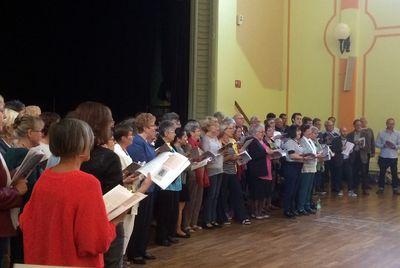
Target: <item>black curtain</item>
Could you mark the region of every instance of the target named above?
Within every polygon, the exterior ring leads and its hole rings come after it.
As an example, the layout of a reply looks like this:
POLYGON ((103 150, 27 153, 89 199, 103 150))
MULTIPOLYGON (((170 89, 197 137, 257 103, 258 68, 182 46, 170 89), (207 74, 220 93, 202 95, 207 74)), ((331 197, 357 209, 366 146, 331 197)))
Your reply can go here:
POLYGON ((0 54, 0 92, 8 99, 20 99, 27 104, 38 104, 45 110, 55 110, 63 115, 82 101, 93 100, 102 102, 110 106, 117 121, 141 111, 151 111, 150 87, 152 75, 154 71, 155 41, 161 32, 164 87, 170 92, 171 109, 181 114, 185 120, 187 113, 188 75, 190 5, 188 0, 123 0, 107 1, 101 0, 73 1, 23 1, 3 0, 0 7, 0 27, 1 31, 0 54))

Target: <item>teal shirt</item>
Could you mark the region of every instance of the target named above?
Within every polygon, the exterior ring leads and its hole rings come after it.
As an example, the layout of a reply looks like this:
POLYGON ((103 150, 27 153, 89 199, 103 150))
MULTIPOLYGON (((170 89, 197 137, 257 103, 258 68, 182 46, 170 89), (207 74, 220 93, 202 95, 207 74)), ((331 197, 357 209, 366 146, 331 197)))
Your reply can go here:
MULTIPOLYGON (((175 181, 170 184, 165 190, 174 191, 181 191, 182 189, 182 177, 181 179, 182 174, 178 176, 175 180, 175 181)), ((177 152, 172 148, 171 148, 171 152, 177 152)))

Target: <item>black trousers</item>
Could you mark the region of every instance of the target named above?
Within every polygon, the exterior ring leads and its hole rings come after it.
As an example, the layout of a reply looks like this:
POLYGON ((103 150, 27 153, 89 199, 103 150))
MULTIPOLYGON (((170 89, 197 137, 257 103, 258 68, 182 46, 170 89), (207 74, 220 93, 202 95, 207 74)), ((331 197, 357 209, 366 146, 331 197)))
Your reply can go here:
POLYGON ((397 167, 398 159, 396 158, 385 158, 379 157, 378 164, 380 168, 379 183, 379 188, 384 188, 385 184, 385 177, 387 168, 390 167, 390 169, 392 177, 392 186, 393 190, 397 190, 398 186, 398 181, 399 181, 397 173, 397 167))
POLYGON ((133 232, 131 236, 127 247, 126 254, 129 260, 131 260, 136 257, 143 257, 146 252, 149 240, 150 231, 150 227, 152 219, 154 202, 154 193, 148 193, 148 196, 140 202, 138 210, 138 215, 136 215, 135 220, 133 232))
POLYGON ((284 212, 287 212, 296 210, 296 197, 299 186, 299 180, 301 173, 302 165, 301 163, 291 162, 285 162, 283 166, 284 175, 285 181, 284 181, 283 204, 284 212))
POLYGON ((230 178, 227 176, 228 174, 223 173, 220 191, 218 198, 217 205, 217 221, 220 225, 228 221, 228 218, 226 214, 229 208, 228 208, 229 188, 228 182, 230 178))
POLYGON ((359 152, 355 152, 355 158, 353 166, 353 190, 358 190, 360 183, 361 183, 363 191, 367 189, 368 179, 368 167, 367 163, 362 163, 361 159, 360 154, 359 152))
POLYGON ((156 212, 157 225, 156 232, 156 240, 160 242, 167 239, 171 236, 176 236, 176 228, 178 216, 179 196, 179 192, 177 191, 161 190, 163 191, 158 192, 157 198, 155 206, 156 212))
POLYGON ((332 170, 332 180, 333 188, 332 188, 334 192, 338 192, 342 190, 342 183, 344 180, 347 182, 348 190, 354 190, 353 187, 354 186, 353 179, 353 166, 352 168, 353 163, 348 159, 344 159, 346 160, 339 161, 333 165, 331 166, 332 170))
POLYGON ((217 205, 217 221, 222 224, 228 220, 226 214, 228 210, 232 209, 235 219, 241 222, 244 220, 249 218, 247 211, 244 204, 244 198, 242 190, 240 181, 238 179, 236 174, 228 174, 224 173, 222 182, 221 191, 217 205))
POLYGON ((24 259, 23 242, 23 237, 21 229, 18 227, 16 231, 16 236, 11 237, 10 240, 10 258, 11 266, 16 263, 24 263, 24 259))
POLYGON ((3 262, 3 258, 6 253, 9 246, 9 237, 0 237, 0 267, 2 267, 3 262))

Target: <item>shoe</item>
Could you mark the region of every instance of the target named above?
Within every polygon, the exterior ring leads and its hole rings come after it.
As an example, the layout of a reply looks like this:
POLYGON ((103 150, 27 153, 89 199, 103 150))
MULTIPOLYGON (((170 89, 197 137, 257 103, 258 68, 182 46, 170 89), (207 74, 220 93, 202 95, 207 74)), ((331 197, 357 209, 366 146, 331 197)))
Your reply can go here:
POLYGON ((152 260, 156 259, 156 257, 150 253, 148 252, 147 251, 143 257, 144 259, 148 260, 152 260))
POLYGON ((369 194, 369 192, 365 189, 363 189, 362 192, 363 195, 368 196, 369 194))
POLYGON ((254 217, 258 220, 261 220, 265 218, 261 215, 254 217))
POLYGON ((206 229, 211 230, 209 229, 214 229, 214 225, 210 223, 208 223, 204 225, 203 228, 206 229))
POLYGON ((142 257, 135 257, 131 260, 133 264, 145 265, 146 264, 146 260, 142 257))
POLYGON ((393 191, 393 195, 400 195, 400 191, 398 189, 394 189, 393 191))
POLYGON ((383 188, 379 188, 376 193, 376 194, 380 195, 384 193, 384 189, 383 188))
POLYGON ((337 196, 342 197, 343 196, 343 192, 341 189, 337 194, 337 196))
POLYGON ((155 243, 161 246, 168 247, 172 246, 171 245, 171 242, 168 240, 164 240, 162 241, 158 241, 155 243))
POLYGON ((197 231, 198 230, 202 230, 203 228, 201 226, 195 225, 191 228, 197 231))
POLYGON ((351 197, 357 197, 358 195, 353 191, 351 189, 348 193, 348 196, 351 197))
POLYGON ((251 225, 251 221, 248 219, 246 219, 242 221, 242 225, 251 225))
POLYGON ((231 222, 229 221, 227 221, 222 224, 224 225, 231 225, 231 222))
POLYGON ((222 225, 221 225, 216 222, 212 222, 211 224, 216 228, 222 228, 222 225))
POLYGON ((266 219, 270 217, 270 215, 266 214, 264 214, 262 215, 263 219, 266 219))
POLYGON ((193 228, 194 227, 190 228, 192 227, 188 227, 184 229, 184 232, 187 233, 192 233, 197 231, 193 228))
POLYGON ((295 216, 299 216, 300 214, 299 215, 298 211, 292 211, 291 213, 295 216))
POLYGON ((283 213, 285 217, 286 215, 286 217, 292 219, 290 218, 295 218, 296 217, 293 212, 287 211, 289 212, 285 212, 283 213))
POLYGON ((191 237, 189 233, 185 233, 184 235, 182 234, 178 234, 177 232, 176 237, 181 238, 186 238, 184 239, 189 238, 191 237))
POLYGON ((256 215, 255 214, 251 214, 251 218, 256 218, 256 215))
POLYGON ((169 242, 174 243, 174 244, 179 243, 179 239, 175 237, 169 236, 168 239, 169 242))
POLYGON ((301 216, 309 216, 309 213, 307 211, 303 210, 300 210, 296 212, 301 216))
POLYGON ((315 209, 309 208, 311 209, 305 209, 306 212, 310 214, 316 214, 317 211, 315 209))
POLYGON ((323 196, 327 194, 327 192, 325 191, 321 191, 323 192, 319 192, 319 195, 323 196))

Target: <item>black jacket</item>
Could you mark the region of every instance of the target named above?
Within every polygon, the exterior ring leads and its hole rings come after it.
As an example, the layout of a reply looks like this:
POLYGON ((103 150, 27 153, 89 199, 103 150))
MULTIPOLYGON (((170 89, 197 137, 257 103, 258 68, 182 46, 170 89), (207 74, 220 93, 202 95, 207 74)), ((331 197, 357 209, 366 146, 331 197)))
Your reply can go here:
POLYGON ((95 146, 91 153, 89 161, 82 163, 81 170, 88 173, 93 175, 100 181, 103 194, 107 193, 110 190, 119 184, 122 184, 123 177, 122 173, 122 169, 120 160, 117 154, 115 154, 112 150, 105 148, 101 146, 95 146))
POLYGON ((268 172, 266 160, 267 156, 267 154, 261 143, 256 139, 254 138, 253 140, 248 147, 247 150, 252 159, 247 164, 248 171, 249 175, 254 177, 258 177, 269 176, 268 172))

